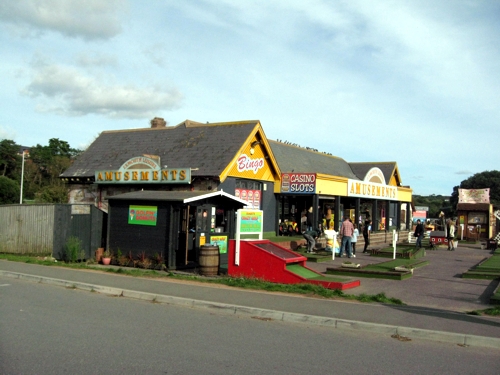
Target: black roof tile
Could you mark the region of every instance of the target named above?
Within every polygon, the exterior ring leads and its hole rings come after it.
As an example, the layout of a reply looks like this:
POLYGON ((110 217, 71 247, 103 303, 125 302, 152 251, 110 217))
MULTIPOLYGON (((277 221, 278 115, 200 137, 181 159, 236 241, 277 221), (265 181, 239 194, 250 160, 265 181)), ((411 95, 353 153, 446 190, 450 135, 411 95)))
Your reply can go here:
POLYGON ((282 173, 318 173, 354 179, 359 179, 353 172, 348 164, 344 159, 334 156, 303 148, 274 141, 269 141, 273 154, 282 173))
POLYGON ((102 132, 96 140, 75 161, 60 177, 93 177, 96 170, 117 170, 128 160, 136 156, 147 155, 156 155, 160 157, 161 165, 171 168, 193 168, 192 176, 219 176, 234 157, 259 123, 257 120, 220 123, 201 124, 187 120, 179 125, 156 128, 137 129, 102 132))

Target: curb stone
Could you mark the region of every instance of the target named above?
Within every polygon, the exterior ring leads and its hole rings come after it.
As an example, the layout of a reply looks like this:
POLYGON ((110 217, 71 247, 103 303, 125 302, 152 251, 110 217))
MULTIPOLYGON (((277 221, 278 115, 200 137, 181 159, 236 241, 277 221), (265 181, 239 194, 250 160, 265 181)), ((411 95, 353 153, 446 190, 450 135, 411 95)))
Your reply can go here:
POLYGON ((291 323, 307 324, 345 330, 371 332, 369 333, 399 335, 414 338, 448 343, 466 346, 473 346, 495 348, 500 349, 500 338, 489 337, 423 329, 388 325, 318 316, 292 313, 235 305, 156 294, 90 284, 46 277, 37 276, 15 272, 0 270, 0 275, 31 282, 77 289, 88 292, 93 291, 106 295, 119 296, 146 301, 162 303, 184 307, 213 310, 220 314, 256 317, 291 323))

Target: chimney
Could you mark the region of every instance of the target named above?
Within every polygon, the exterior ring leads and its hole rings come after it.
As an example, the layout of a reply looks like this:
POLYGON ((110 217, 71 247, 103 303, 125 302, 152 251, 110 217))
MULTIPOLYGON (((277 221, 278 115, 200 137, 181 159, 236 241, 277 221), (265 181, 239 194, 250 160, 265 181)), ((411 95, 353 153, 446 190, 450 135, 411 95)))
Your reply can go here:
POLYGON ((163 118, 156 117, 150 121, 151 125, 151 128, 161 128, 166 127, 167 123, 163 118))

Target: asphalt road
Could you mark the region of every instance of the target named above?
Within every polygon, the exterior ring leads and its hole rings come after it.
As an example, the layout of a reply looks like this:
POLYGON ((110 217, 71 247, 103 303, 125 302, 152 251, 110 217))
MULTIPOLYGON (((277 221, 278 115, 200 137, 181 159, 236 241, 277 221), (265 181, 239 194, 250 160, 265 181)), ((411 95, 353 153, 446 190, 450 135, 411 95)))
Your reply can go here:
MULTIPOLYGON (((17 278, 60 286, 74 286, 78 289, 112 295, 122 295, 132 298, 161 302, 165 304, 203 308, 216 312, 242 316, 252 315, 280 321, 375 333, 388 336, 395 333, 406 336, 459 344, 500 349, 500 319, 496 317, 468 315, 464 312, 489 307, 488 298, 498 285, 498 281, 462 279, 461 274, 490 255, 491 251, 482 250, 478 247, 461 245, 457 251, 451 252, 444 250, 428 251, 425 259, 429 261, 429 265, 415 270, 412 279, 400 281, 362 278, 361 287, 345 290, 349 294, 375 294, 383 292, 388 296, 400 298, 406 305, 389 305, 307 297, 296 295, 247 290, 197 282, 177 281, 171 278, 158 280, 154 279, 130 277, 96 271, 43 266, 16 262, 0 261, 0 277, 17 278)), ((318 264, 308 262, 308 266, 322 271, 331 266, 338 266, 342 260, 338 259, 318 264)), ((382 261, 386 259, 359 254, 355 261, 364 264, 382 261)))
POLYGON ((229 316, 212 311, 149 302, 128 298, 107 296, 102 294, 9 278, 0 277, 0 373, 8 375, 21 374, 257 374, 398 374, 402 372, 417 374, 497 374, 500 367, 498 349, 462 346, 417 339, 394 338, 366 332, 346 331, 305 324, 294 324, 256 317, 229 316))

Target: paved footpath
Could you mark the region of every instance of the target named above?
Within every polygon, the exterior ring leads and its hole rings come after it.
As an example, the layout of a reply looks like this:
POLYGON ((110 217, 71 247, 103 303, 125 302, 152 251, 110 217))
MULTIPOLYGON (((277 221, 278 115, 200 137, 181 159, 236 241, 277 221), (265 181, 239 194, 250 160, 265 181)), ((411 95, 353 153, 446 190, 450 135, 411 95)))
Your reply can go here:
MULTIPOLYGON (((466 345, 500 348, 500 318, 494 317, 465 315, 465 311, 488 308, 487 298, 498 285, 498 281, 460 279, 460 274, 482 259, 491 256, 491 252, 473 247, 463 247, 455 252, 449 252, 445 250, 428 251, 425 259, 430 261, 430 265, 416 270, 414 276, 408 280, 398 281, 361 278, 361 287, 345 290, 347 294, 374 294, 383 292, 389 297, 401 298, 405 306, 324 299, 285 294, 246 290, 204 283, 166 279, 161 280, 126 276, 101 272, 97 270, 78 270, 60 267, 51 267, 0 260, 0 284, 8 284, 8 279, 12 277, 55 285, 74 287, 85 290, 178 305, 215 310, 219 313, 258 317, 340 329, 348 329, 440 341, 466 345)), ((340 265, 341 259, 324 263, 308 263, 309 267, 320 270, 340 265)), ((359 254, 355 261, 364 264, 382 260, 359 254)))

